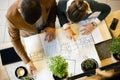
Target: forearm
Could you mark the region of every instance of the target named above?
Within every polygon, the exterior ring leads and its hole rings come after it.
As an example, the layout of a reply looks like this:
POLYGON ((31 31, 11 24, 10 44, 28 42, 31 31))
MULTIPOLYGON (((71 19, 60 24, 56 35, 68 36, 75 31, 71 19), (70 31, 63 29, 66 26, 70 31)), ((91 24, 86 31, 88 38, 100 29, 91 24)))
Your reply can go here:
POLYGON ((18 29, 14 29, 11 27, 8 28, 8 29, 11 40, 12 43, 15 50, 18 55, 24 62, 25 63, 29 62, 30 60, 28 57, 26 52, 21 42, 20 37, 19 30, 18 29))

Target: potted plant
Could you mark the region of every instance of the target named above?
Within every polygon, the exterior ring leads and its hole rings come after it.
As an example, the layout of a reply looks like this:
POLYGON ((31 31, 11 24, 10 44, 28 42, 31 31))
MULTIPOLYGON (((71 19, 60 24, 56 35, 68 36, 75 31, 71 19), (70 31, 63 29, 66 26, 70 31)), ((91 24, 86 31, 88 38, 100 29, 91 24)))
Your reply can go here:
POLYGON ((61 56, 60 55, 56 56, 50 57, 49 62, 49 66, 50 70, 53 74, 54 79, 57 80, 62 80, 62 79, 67 77, 68 73, 68 64, 64 58, 61 56))
MULTIPOLYGON (((82 68, 83 72, 86 72, 90 70, 95 69, 98 67, 98 64, 96 60, 92 58, 87 58, 89 59, 85 59, 81 64, 81 70, 82 68)), ((92 75, 90 74, 88 75, 86 76, 88 76, 92 75)))
POLYGON ((110 52, 117 61, 120 61, 120 38, 114 38, 110 45, 109 52, 110 50, 110 52))

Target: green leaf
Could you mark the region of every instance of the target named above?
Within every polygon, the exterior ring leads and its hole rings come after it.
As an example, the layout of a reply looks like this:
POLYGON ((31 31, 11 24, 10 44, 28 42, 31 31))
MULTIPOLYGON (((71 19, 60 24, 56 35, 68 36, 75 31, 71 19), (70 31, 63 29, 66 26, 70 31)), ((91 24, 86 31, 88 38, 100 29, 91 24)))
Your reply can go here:
POLYGON ((119 54, 120 56, 120 38, 113 38, 115 39, 111 42, 109 50, 111 54, 119 54))
POLYGON ((49 67, 50 69, 53 74, 54 75, 60 78, 64 77, 67 73, 68 71, 67 72, 68 67, 68 63, 66 61, 63 57, 59 55, 59 56, 50 57, 49 63, 48 61, 49 67))

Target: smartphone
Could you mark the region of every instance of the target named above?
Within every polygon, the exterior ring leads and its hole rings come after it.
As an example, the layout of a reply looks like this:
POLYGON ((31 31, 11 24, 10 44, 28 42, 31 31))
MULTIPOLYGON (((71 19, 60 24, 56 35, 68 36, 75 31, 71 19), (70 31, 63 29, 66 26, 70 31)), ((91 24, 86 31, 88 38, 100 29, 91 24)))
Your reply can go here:
POLYGON ((110 26, 110 29, 115 30, 117 26, 119 20, 117 18, 113 18, 112 22, 110 26))

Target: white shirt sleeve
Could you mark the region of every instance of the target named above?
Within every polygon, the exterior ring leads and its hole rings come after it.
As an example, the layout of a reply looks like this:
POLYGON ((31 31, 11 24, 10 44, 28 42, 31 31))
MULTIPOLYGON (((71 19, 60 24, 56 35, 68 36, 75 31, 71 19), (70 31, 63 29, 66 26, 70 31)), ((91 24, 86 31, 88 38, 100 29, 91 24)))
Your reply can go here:
POLYGON ((95 18, 95 23, 98 25, 101 21, 97 18, 95 18))
POLYGON ((68 28, 69 26, 70 28, 70 23, 65 23, 63 26, 63 28, 64 30, 68 28))
POLYGON ((67 1, 66 12, 68 9, 68 8, 74 0, 71 0, 67 1))

